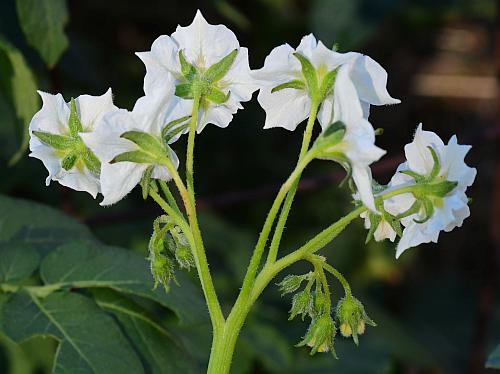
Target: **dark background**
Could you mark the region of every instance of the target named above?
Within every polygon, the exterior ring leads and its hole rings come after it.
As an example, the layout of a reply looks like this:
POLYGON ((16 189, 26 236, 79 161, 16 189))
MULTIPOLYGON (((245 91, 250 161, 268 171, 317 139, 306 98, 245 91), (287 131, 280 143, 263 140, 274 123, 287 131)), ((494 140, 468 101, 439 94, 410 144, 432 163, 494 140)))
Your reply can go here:
MULTIPOLYGON (((409 250, 397 261, 393 243, 364 243, 365 232, 360 219, 322 252, 350 281, 354 291, 380 326, 368 329, 356 348, 350 339, 337 338, 338 361, 321 353, 310 359, 305 349, 293 348, 308 326, 297 321, 287 322, 290 297, 280 298, 276 287, 270 286, 252 313, 234 361, 235 373, 283 373, 288 366, 305 373, 481 373, 487 356, 500 341, 499 258, 500 212, 500 187, 498 101, 497 79, 499 63, 497 5, 493 0, 462 1, 358 0, 146 1, 92 0, 69 2, 70 21, 66 29, 71 44, 58 65, 49 71, 35 52, 26 45, 17 23, 14 1, 0 2, 0 30, 21 50, 36 73, 40 89, 53 93, 60 92, 67 98, 85 93, 97 95, 112 87, 117 105, 129 109, 142 93, 144 66, 133 52, 148 50, 156 37, 173 32, 177 24, 189 25, 198 7, 210 23, 224 23, 236 33, 242 45, 249 48, 251 68, 259 68, 272 48, 286 42, 296 47, 303 35, 312 32, 328 46, 338 42, 340 51, 355 50, 372 56, 389 72, 388 88, 392 96, 403 100, 398 106, 373 108, 370 120, 374 126, 386 129, 377 143, 389 153, 373 167, 375 179, 386 184, 404 155, 402 151, 419 122, 445 139, 456 133, 460 143, 474 145, 466 161, 478 169, 478 176, 468 195, 472 197, 471 215, 462 228, 441 235, 440 242, 409 250), (261 353, 252 361, 245 358, 248 342, 254 342, 261 353)), ((254 99, 235 115, 233 123, 225 130, 210 125, 197 139, 196 160, 196 186, 209 260, 225 311, 231 306, 260 228, 277 188, 293 168, 299 149, 303 126, 293 133, 282 129, 263 130, 264 112, 254 99)), ((26 157, 12 168, 5 165, 18 146, 10 112, 0 96, 0 192, 48 204, 62 210, 88 225, 105 242, 145 252, 153 220, 160 212, 151 201, 143 202, 137 189, 118 205, 103 209, 89 195, 69 190, 55 183, 45 188, 46 171, 40 161, 26 157)), ((281 252, 292 250, 348 211, 350 198, 347 188, 337 188, 344 171, 331 163, 317 161, 305 174, 285 233, 281 252)), ((182 330, 201 361, 206 360, 209 326, 182 330)), ((182 161, 185 138, 173 145, 182 161)), ((336 297, 342 296, 339 288, 335 287, 336 297)))

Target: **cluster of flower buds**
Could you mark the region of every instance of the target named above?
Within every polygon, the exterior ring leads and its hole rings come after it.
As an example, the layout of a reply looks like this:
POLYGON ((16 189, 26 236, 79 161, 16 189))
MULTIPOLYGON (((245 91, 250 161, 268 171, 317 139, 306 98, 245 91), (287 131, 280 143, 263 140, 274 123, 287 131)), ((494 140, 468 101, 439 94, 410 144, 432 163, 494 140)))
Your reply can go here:
POLYGON ((191 247, 180 228, 173 223, 168 216, 160 216, 154 221, 153 228, 153 232, 149 244, 149 259, 155 284, 155 288, 161 283, 168 292, 171 280, 176 282, 175 273, 175 261, 180 268, 190 270, 190 268, 195 266, 195 262, 191 247))

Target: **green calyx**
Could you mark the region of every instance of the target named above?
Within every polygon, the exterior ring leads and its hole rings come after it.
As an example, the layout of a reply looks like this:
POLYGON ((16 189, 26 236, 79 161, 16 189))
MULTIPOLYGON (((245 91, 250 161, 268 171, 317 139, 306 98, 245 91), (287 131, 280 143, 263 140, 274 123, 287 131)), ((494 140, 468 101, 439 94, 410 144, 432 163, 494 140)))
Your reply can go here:
POLYGON ((182 50, 179 53, 179 59, 181 67, 182 80, 176 87, 175 95, 185 99, 190 99, 199 98, 201 107, 205 109, 211 104, 219 105, 226 103, 230 96, 230 92, 224 93, 225 84, 223 79, 235 61, 238 51, 235 49, 230 53, 219 61, 208 68, 201 66, 195 66, 187 61, 182 50))
POLYGON ((340 333, 345 337, 352 337, 356 345, 359 345, 358 336, 363 334, 367 325, 376 327, 376 323, 366 314, 364 307, 360 301, 351 295, 347 295, 338 302, 336 310, 336 318, 339 324, 340 333))
POLYGON ((334 341, 336 334, 336 327, 335 323, 331 317, 330 313, 325 313, 320 316, 312 320, 308 330, 302 341, 301 341, 296 345, 297 347, 306 346, 312 347, 311 348, 310 354, 313 355, 318 352, 326 352, 330 351, 335 358, 337 357, 334 347, 334 341))
POLYGON ((325 131, 323 131, 313 144, 312 150, 315 154, 316 158, 337 161, 342 163, 348 161, 347 157, 344 155, 343 151, 339 145, 342 141, 346 132, 346 127, 344 123, 340 121, 338 121, 328 126, 325 131))
POLYGON ((101 167, 100 161, 88 147, 84 143, 78 133, 84 132, 83 126, 78 116, 75 100, 72 98, 70 102, 70 114, 68 122, 68 134, 63 135, 50 133, 41 131, 33 131, 32 134, 38 138, 44 144, 54 149, 56 154, 61 158, 61 166, 64 170, 68 171, 75 168, 81 171, 86 167, 94 176, 99 176, 101 167))
POLYGON ((280 91, 284 89, 295 89, 307 91, 313 102, 320 103, 332 92, 338 70, 329 71, 326 65, 321 65, 316 69, 309 59, 300 53, 297 52, 293 54, 301 64, 302 79, 297 79, 286 82, 277 86, 272 89, 272 93, 280 91))

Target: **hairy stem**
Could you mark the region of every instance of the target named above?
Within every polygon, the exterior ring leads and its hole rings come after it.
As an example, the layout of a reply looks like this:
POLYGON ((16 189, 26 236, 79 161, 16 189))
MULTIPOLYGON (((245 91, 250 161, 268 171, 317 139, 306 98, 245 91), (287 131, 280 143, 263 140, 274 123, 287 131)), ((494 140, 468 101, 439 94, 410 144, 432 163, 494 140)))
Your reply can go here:
MULTIPOLYGON (((299 176, 289 191, 287 195, 280 214, 272 239, 267 259, 266 264, 274 263, 276 260, 282 236, 290 211, 298 186, 301 177, 299 176)), ((309 149, 313 130, 319 106, 315 101, 311 105, 311 109, 309 117, 303 137, 299 158, 299 163, 309 149)))
POLYGON ((193 102, 193 105, 190 122, 190 127, 189 131, 187 148, 186 163, 186 179, 187 187, 194 206, 194 149, 196 130, 198 122, 198 118, 200 102, 201 98, 199 94, 195 94, 193 102))

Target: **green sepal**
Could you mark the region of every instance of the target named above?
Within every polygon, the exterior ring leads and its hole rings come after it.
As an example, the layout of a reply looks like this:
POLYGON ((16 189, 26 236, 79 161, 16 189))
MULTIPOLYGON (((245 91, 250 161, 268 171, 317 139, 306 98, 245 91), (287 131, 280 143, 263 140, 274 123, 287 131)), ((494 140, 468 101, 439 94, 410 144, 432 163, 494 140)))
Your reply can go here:
POLYGON ((429 199, 423 199, 422 204, 424 209, 425 215, 425 216, 422 220, 414 219, 414 223, 415 222, 419 224, 422 224, 428 221, 432 216, 434 212, 434 207, 432 203, 429 199))
POLYGON ((370 227, 367 234, 365 241, 365 245, 366 244, 373 239, 374 233, 376 230, 381 221, 381 219, 380 215, 375 214, 371 212, 369 212, 369 217, 370 227))
POLYGON ((337 74, 337 70, 333 70, 324 76, 324 77, 321 83, 319 91, 320 98, 321 102, 327 95, 329 95, 333 88, 337 74))
POLYGON ((230 91, 226 94, 223 92, 213 87, 209 89, 209 91, 205 96, 205 98, 212 102, 216 104, 223 104, 228 101, 228 100, 230 96, 230 91))
POLYGON ((204 79, 208 80, 210 83, 214 83, 220 80, 224 77, 231 67, 237 55, 238 51, 239 50, 235 49, 224 57, 221 60, 209 67, 203 75, 204 79))
POLYGON ((130 141, 134 143, 142 150, 146 153, 150 153, 158 158, 160 158, 165 154, 165 150, 161 143, 159 139, 148 133, 139 131, 129 131, 122 134, 121 137, 130 141))
POLYGON ((383 134, 384 132, 384 128, 379 128, 381 127, 377 128, 374 131, 375 136, 379 136, 383 134))
POLYGON ((341 142, 345 135, 346 130, 345 123, 338 121, 329 126, 316 140, 313 146, 313 151, 315 152, 316 158, 320 159, 337 161, 345 167, 349 164, 349 160, 336 146, 341 142))
POLYGON ((395 219, 400 220, 408 216, 415 214, 419 212, 422 206, 422 205, 421 201, 417 200, 416 200, 409 209, 402 213, 396 216, 395 219))
POLYGON ((83 154, 82 158, 85 165, 90 172, 95 175, 99 177, 101 169, 101 164, 99 160, 95 155, 90 149, 86 148, 85 152, 83 154))
POLYGON ((187 124, 184 124, 175 128, 166 134, 163 139, 167 145, 170 141, 172 139, 180 133, 182 132, 189 127, 189 123, 185 123, 187 124))
POLYGON ((163 128, 161 134, 161 136, 164 140, 168 134, 175 126, 188 120, 191 117, 188 115, 172 121, 166 124, 163 128))
POLYGON ((69 129, 72 136, 76 136, 78 133, 83 131, 83 127, 79 118, 74 98, 71 98, 70 105, 70 114, 68 124, 69 129))
POLYGON ((191 81, 196 73, 196 71, 195 67, 186 60, 182 50, 180 50, 179 53, 179 59, 181 67, 181 73, 187 80, 191 81))
POLYGON ((432 180, 439 174, 440 168, 440 164, 438 156, 432 146, 427 146, 432 156, 433 160, 433 167, 430 174, 429 179, 432 180))
POLYGON ((425 177, 411 170, 401 170, 400 173, 407 175, 413 178, 417 183, 425 181, 426 179, 425 177))
POLYGON ((32 131, 32 134, 36 136, 41 142, 55 149, 60 150, 64 150, 72 147, 75 141, 75 140, 70 137, 62 135, 53 134, 45 132, 39 131, 32 131))
POLYGON ((432 196, 443 197, 447 195, 452 191, 455 189, 458 184, 458 182, 452 181, 444 181, 438 183, 423 185, 422 188, 424 189, 425 193, 432 196))
POLYGON ((148 198, 151 186, 151 176, 154 168, 153 166, 149 166, 144 173, 141 179, 140 184, 140 185, 142 189, 142 196, 145 201, 148 198))
POLYGON ((316 93, 318 89, 318 82, 317 77, 316 70, 310 61, 304 56, 297 52, 293 54, 299 61, 301 66, 302 73, 306 81, 310 93, 316 93))
POLYGON ((291 89, 304 90, 307 88, 305 83, 301 80, 293 80, 288 82, 280 84, 272 89, 271 92, 272 93, 280 91, 284 89, 291 89))
POLYGON ((190 83, 181 83, 183 84, 178 84, 175 89, 175 95, 181 98, 186 99, 193 99, 194 95, 192 91, 192 84, 190 83))
POLYGON ((123 162, 144 163, 149 164, 156 163, 157 159, 153 157, 149 154, 139 150, 133 151, 125 152, 116 156, 113 160, 110 161, 110 165, 118 162, 123 162))
POLYGON ((314 67, 310 61, 306 57, 296 51, 293 55, 298 59, 301 65, 303 75, 306 80, 310 93, 315 93, 318 89, 318 84, 316 71, 314 67))
POLYGON ((62 159, 61 163, 61 167, 65 170, 67 171, 74 167, 75 164, 78 158, 76 154, 72 152, 70 152, 62 159))

